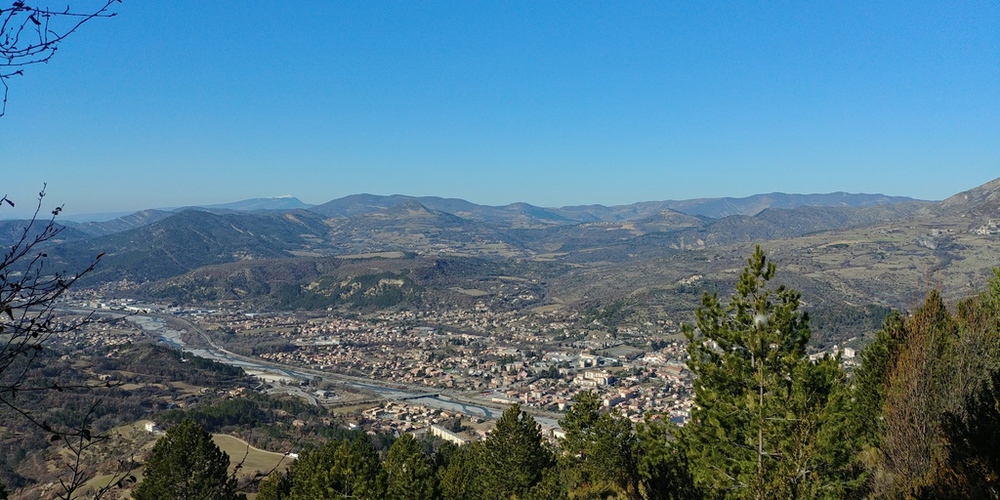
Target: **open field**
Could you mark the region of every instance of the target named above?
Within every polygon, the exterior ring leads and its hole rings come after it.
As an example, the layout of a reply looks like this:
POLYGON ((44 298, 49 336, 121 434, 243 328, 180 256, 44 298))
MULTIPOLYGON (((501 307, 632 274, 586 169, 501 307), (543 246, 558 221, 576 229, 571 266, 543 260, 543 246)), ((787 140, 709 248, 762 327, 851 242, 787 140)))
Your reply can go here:
POLYGON ((537 314, 557 311, 563 308, 565 306, 562 304, 548 304, 550 305, 539 306, 531 309, 531 312, 537 314))
POLYGON ((299 250, 293 250, 288 252, 295 257, 321 257, 324 255, 318 252, 299 250))
MULTIPOLYGON (((268 473, 272 471, 285 471, 294 459, 279 453, 271 452, 252 447, 248 447, 246 441, 229 435, 219 434, 213 434, 213 442, 230 456, 230 474, 234 471, 236 465, 243 459, 242 469, 237 473, 237 477, 251 477, 259 471, 263 473, 268 473)), ((148 451, 155 441, 149 440, 150 434, 143 429, 146 421, 141 421, 134 424, 116 429, 123 439, 141 439, 135 444, 148 451)), ((94 491, 105 486, 115 477, 109 474, 103 474, 95 477, 86 483, 84 490, 94 491)), ((138 481, 142 480, 143 466, 130 472, 138 481)), ((128 493, 123 490, 113 489, 114 493, 128 493)), ((249 494, 247 498, 253 498, 256 494, 249 494)))
POLYGON ((230 458, 230 472, 243 459, 243 466, 238 476, 253 476, 257 470, 266 473, 272 470, 285 471, 293 459, 283 454, 259 449, 248 445, 244 440, 226 434, 213 434, 213 440, 230 458))
POLYGON ((381 401, 370 400, 359 404, 332 407, 330 410, 332 414, 337 415, 353 414, 358 411, 361 411, 376 407, 380 405, 381 401))
POLYGON ((397 259, 405 257, 404 252, 398 251, 390 251, 388 252, 378 252, 355 254, 337 256, 337 258, 346 260, 355 259, 387 258, 388 259, 397 259))

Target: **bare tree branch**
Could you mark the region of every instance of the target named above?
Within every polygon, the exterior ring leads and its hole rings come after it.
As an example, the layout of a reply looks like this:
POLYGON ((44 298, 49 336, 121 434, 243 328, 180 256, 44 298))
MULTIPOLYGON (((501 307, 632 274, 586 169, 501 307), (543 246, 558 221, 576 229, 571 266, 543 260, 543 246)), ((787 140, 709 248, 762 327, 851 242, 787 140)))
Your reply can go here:
MULTIPOLYGON (((73 457, 67 465, 69 478, 59 480, 62 489, 59 498, 73 498, 93 473, 83 469, 85 452, 97 443, 109 438, 92 432, 95 413, 101 400, 97 400, 86 410, 78 423, 70 425, 56 425, 26 409, 18 401, 19 394, 49 391, 88 390, 100 387, 110 387, 115 384, 61 384, 57 382, 42 382, 28 374, 53 337, 75 331, 95 321, 92 314, 67 320, 57 318, 56 309, 61 298, 76 281, 93 270, 101 258, 97 256, 84 270, 74 273, 51 269, 46 247, 63 229, 54 220, 62 209, 58 206, 45 218, 40 217, 45 189, 39 193, 33 215, 18 233, 10 247, 0 257, 0 405, 8 408, 32 425, 50 435, 50 442, 61 442, 73 457)), ((129 471, 120 467, 114 478, 119 481, 129 471)), ((15 205, 7 196, 2 196, 0 204, 15 205)), ((2 25, 9 23, 9 14, 2 25)))
POLYGON ((9 8, 0 8, 0 83, 2 95, 0 102, 0 117, 5 114, 9 88, 7 80, 13 77, 22 75, 24 67, 48 62, 55 54, 62 41, 75 32, 85 23, 93 19, 114 17, 116 13, 111 11, 111 7, 122 0, 103 0, 92 9, 77 11, 67 7, 63 10, 56 10, 28 5, 25 1, 18 0, 12 2, 9 8))

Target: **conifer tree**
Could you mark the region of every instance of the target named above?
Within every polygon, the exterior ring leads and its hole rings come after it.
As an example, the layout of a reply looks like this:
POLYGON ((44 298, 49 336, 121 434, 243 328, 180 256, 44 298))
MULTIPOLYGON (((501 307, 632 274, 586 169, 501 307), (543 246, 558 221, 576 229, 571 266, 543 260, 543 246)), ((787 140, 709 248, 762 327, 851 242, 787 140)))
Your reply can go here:
POLYGON ((446 500, 476 500, 483 497, 481 490, 484 482, 482 472, 484 468, 483 457, 483 442, 474 442, 455 449, 448 459, 448 464, 439 470, 439 485, 442 498, 446 500))
MULTIPOLYGON (((523 497, 518 497, 526 500, 570 500, 570 495, 560 478, 558 467, 552 467, 544 470, 541 480, 532 487, 523 497)), ((575 499, 583 500, 591 497, 579 496, 574 496, 575 499)), ((610 500, 610 497, 599 497, 604 498, 610 500)))
POLYGON ((212 440, 211 435, 191 420, 185 419, 178 425, 168 430, 153 447, 151 456, 146 462, 142 481, 133 493, 135 500, 179 500, 210 499, 227 500, 245 497, 236 492, 236 479, 228 474, 229 458, 212 440))
POLYGON ((560 440, 560 467, 567 478, 568 487, 582 491, 605 490, 610 494, 625 496, 634 496, 638 494, 638 479, 636 466, 637 444, 631 421, 618 413, 601 412, 601 400, 595 392, 586 392, 576 396, 574 404, 559 423, 566 436, 560 440))
POLYGON ((942 473, 938 474, 939 480, 921 490, 920 498, 1000 498, 1000 372, 994 372, 990 382, 982 385, 978 391, 967 398, 964 410, 965 416, 949 412, 944 415, 942 427, 944 437, 948 444, 948 457, 942 473))
POLYGON ((684 451, 678 444, 674 437, 677 427, 663 420, 653 420, 649 414, 645 421, 637 426, 638 452, 637 473, 639 477, 639 492, 645 500, 689 500, 700 499, 705 496, 695 486, 684 451))
POLYGON ((256 500, 282 500, 290 497, 291 491, 292 481, 290 476, 286 473, 275 471, 259 483, 256 500))
POLYGON ((361 437, 351 440, 332 441, 295 461, 289 471, 292 486, 289 498, 293 500, 338 500, 346 498, 377 500, 385 498, 385 475, 380 463, 378 453, 368 437, 361 437))
POLYGON ((540 427, 531 416, 521 411, 520 406, 514 403, 498 420, 495 428, 489 435, 482 446, 482 499, 507 499, 513 497, 522 497, 534 486, 542 480, 544 472, 555 464, 554 456, 542 439, 540 427))
POLYGON ((864 348, 859 357, 862 363, 855 371, 853 379, 856 403, 852 410, 857 435, 863 439, 868 446, 878 448, 878 438, 884 427, 881 415, 885 397, 886 381, 889 373, 893 370, 906 336, 903 317, 898 313, 894 313, 886 318, 881 329, 875 334, 875 338, 864 348))
POLYGON ((892 357, 881 354, 880 342, 888 335, 882 331, 866 350, 858 381, 858 421, 875 412, 872 425, 877 430, 861 460, 870 470, 868 486, 874 498, 938 498, 943 496, 1000 498, 995 444, 1000 442, 994 428, 1000 420, 996 392, 997 372, 1000 368, 1000 316, 996 307, 1000 293, 999 275, 992 280, 988 291, 960 302, 954 315, 949 312, 940 294, 935 291, 930 292, 924 304, 910 315, 886 326, 895 340, 892 357), (880 358, 888 358, 887 368, 878 370, 880 358), (871 404, 864 401, 866 394, 874 394, 871 404), (863 390, 867 385, 880 391, 863 390))
POLYGON ((775 274, 775 265, 767 261, 762 250, 757 247, 737 283, 736 292, 727 307, 722 306, 716 294, 705 294, 697 311, 697 330, 685 325, 685 332, 689 340, 689 368, 694 375, 695 404, 690 424, 679 434, 697 486, 720 498, 770 498, 837 497, 843 495, 840 471, 830 463, 840 440, 820 432, 823 424, 844 417, 830 414, 844 409, 830 404, 834 391, 845 381, 836 359, 825 358, 813 363, 807 358, 806 344, 810 336, 807 316, 799 311, 800 294, 783 286, 773 288, 768 285, 775 274))
POLYGON ((430 499, 436 496, 436 480, 430 459, 425 455, 419 442, 410 434, 405 434, 393 443, 389 450, 383 466, 385 470, 388 482, 387 487, 387 498, 394 500, 413 500, 430 499))

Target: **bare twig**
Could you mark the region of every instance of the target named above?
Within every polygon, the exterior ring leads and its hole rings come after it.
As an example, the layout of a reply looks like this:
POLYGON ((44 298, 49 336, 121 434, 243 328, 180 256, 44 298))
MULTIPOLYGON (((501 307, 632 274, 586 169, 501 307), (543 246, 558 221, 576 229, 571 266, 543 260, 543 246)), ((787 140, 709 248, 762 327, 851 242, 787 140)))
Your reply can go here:
MULTIPOLYGON (((54 220, 62 209, 57 206, 46 219, 40 217, 45 192, 44 188, 39 194, 33 215, 20 231, 12 244, 0 257, 0 405, 8 408, 38 429, 50 435, 50 442, 61 442, 72 456, 67 468, 70 477, 60 479, 61 491, 57 497, 71 499, 91 476, 83 467, 83 455, 97 443, 108 440, 108 436, 97 434, 91 429, 100 400, 94 401, 84 413, 78 425, 55 425, 28 410, 18 402, 18 394, 70 390, 77 391, 118 385, 110 382, 103 384, 44 382, 29 375, 42 353, 49 348, 45 345, 55 336, 73 332, 94 321, 93 313, 66 321, 56 319, 56 307, 68 289, 82 277, 94 270, 101 256, 96 257, 85 269, 76 273, 51 270, 45 248, 63 230, 54 220)), ((12 15, 8 13, 0 19, 0 36, 10 36, 6 29, 12 15)), ((113 476, 114 481, 130 469, 119 467, 120 471, 113 476)), ((2 196, 0 204, 15 205, 7 196, 2 196)))
POLYGON ((111 7, 122 0, 104 0, 92 9, 81 11, 72 10, 68 7, 61 11, 31 6, 21 0, 11 2, 9 9, 0 9, 0 81, 2 96, 0 100, 0 117, 5 113, 9 88, 6 80, 23 74, 24 67, 48 62, 55 54, 62 41, 75 32, 85 23, 96 18, 110 18, 116 16, 116 12, 111 12, 111 7))

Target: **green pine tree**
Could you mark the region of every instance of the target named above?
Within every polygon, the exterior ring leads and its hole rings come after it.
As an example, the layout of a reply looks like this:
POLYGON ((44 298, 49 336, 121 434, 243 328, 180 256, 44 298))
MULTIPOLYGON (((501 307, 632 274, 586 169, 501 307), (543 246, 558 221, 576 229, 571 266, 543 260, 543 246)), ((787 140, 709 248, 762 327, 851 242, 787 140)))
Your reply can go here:
POLYGON ((554 455, 543 441, 539 425, 531 416, 521 411, 520 406, 514 403, 498 420, 495 428, 489 435, 482 446, 482 475, 483 487, 481 493, 484 499, 508 499, 512 497, 522 497, 534 486, 541 481, 546 470, 554 466, 555 462, 554 455))
POLYGON ((560 465, 569 487, 577 493, 582 494, 587 491, 599 491, 627 498, 638 495, 638 479, 636 463, 637 441, 631 421, 618 413, 601 412, 601 400, 595 392, 585 392, 576 396, 574 404, 559 423, 566 436, 560 440, 560 465))
POLYGON ((842 472, 831 462, 838 452, 828 448, 839 446, 838 440, 821 432, 824 423, 844 418, 842 405, 831 405, 835 391, 844 384, 844 375, 836 359, 827 358, 811 363, 807 357, 806 344, 810 336, 807 316, 799 311, 800 294, 783 286, 772 288, 767 285, 775 274, 775 264, 767 262, 763 251, 757 247, 738 281, 735 294, 726 308, 721 305, 716 294, 705 294, 697 313, 697 330, 686 325, 685 332, 690 342, 688 366, 694 375, 695 404, 690 424, 679 434, 696 484, 712 496, 723 498, 776 498, 837 497, 844 494, 842 472))
POLYGON ((879 458, 880 440, 885 431, 885 422, 882 415, 888 376, 894 368, 906 337, 903 316, 895 312, 886 318, 881 329, 875 333, 875 337, 862 351, 859 356, 861 364, 855 369, 852 381, 853 389, 853 402, 848 418, 843 422, 847 428, 846 433, 854 438, 855 453, 847 459, 847 466, 856 471, 855 491, 861 496, 870 492, 869 472, 875 465, 879 458))
POLYGON ((637 426, 636 431, 639 451, 638 455, 637 472, 639 476, 639 492, 645 500, 689 500, 700 499, 705 496, 695 486, 684 451, 673 437, 677 427, 665 420, 652 420, 648 414, 646 420, 637 426))
POLYGON ((245 498, 236 492, 236 479, 228 474, 229 458, 212 440, 211 435, 191 420, 185 419, 178 425, 168 430, 153 447, 150 458, 146 461, 142 481, 133 493, 135 500, 177 500, 214 499, 223 500, 245 498))
MULTIPOLYGON (((523 495, 523 500, 569 500, 570 496, 560 478, 558 467, 552 467, 544 470, 541 480, 523 495)), ((576 499, 583 500, 584 497, 577 496, 576 499)))
POLYGON ((380 463, 378 453, 368 437, 361 437, 353 440, 332 441, 296 460, 288 470, 292 485, 289 497, 292 500, 338 500, 347 498, 379 500, 385 497, 385 475, 380 463))
POLYGON ((290 497, 292 482, 288 474, 276 471, 260 482, 258 489, 256 500, 283 500, 290 497))
POLYGON ((484 482, 482 472, 484 468, 483 453, 483 442, 475 442, 467 445, 461 446, 451 452, 446 464, 438 472, 441 497, 446 500, 477 500, 483 497, 481 490, 484 482))
POLYGON ((383 465, 388 479, 387 492, 387 498, 394 500, 418 500, 435 498, 436 494, 437 483, 431 461, 424 453, 421 444, 410 434, 404 434, 392 444, 383 465))

